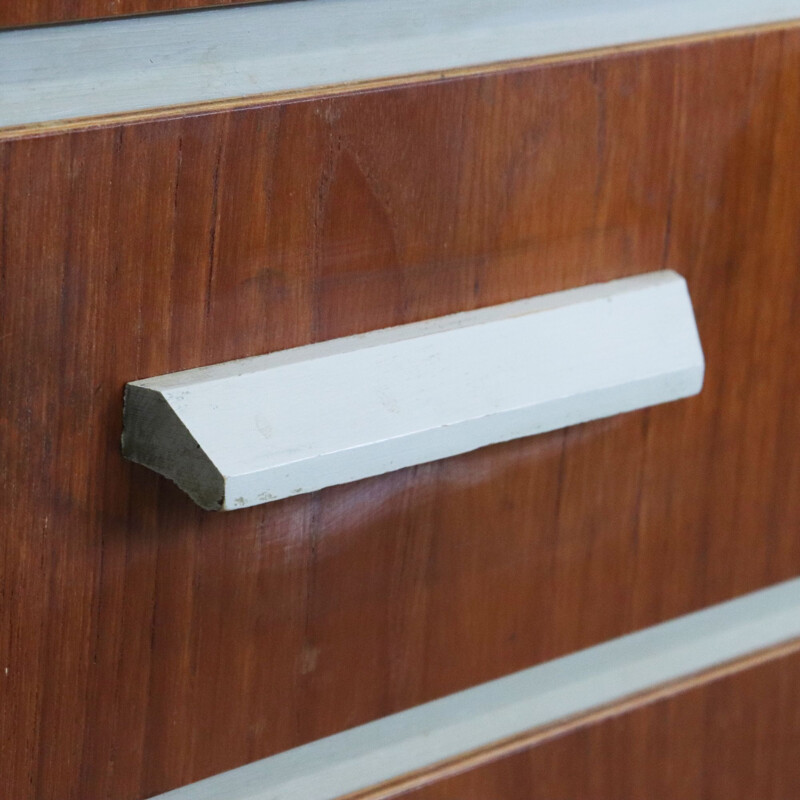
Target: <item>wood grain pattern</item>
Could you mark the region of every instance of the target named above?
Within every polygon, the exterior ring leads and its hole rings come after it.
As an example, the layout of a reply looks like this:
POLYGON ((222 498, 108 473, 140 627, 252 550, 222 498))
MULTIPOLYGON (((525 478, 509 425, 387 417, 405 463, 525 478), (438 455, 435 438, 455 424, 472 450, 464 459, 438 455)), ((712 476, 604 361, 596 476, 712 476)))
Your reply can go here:
MULTIPOLYGON (((144 14, 243 4, 255 2, 256 0, 6 0, 0 7, 0 27, 13 27, 68 22, 92 19, 117 17, 138 14, 144 14)), ((272 0, 257 0, 264 3, 272 0)))
POLYGON ((538 800, 573 800, 577 798, 682 800, 690 797, 708 800, 782 800, 800 794, 800 654, 795 653, 612 718, 606 719, 504 759, 403 795, 410 800, 538 800))
POLYGON ((174 120, 3 142, 0 146, 0 467, 3 519, 0 564, 0 775, 14 800, 140 799, 292 746, 800 573, 800 417, 795 410, 800 381, 800 181, 800 33, 766 33, 455 81, 174 120), (673 268, 688 277, 707 360, 706 386, 697 399, 526 440, 231 515, 202 513, 174 487, 120 457, 121 392, 126 381, 661 268, 673 268))

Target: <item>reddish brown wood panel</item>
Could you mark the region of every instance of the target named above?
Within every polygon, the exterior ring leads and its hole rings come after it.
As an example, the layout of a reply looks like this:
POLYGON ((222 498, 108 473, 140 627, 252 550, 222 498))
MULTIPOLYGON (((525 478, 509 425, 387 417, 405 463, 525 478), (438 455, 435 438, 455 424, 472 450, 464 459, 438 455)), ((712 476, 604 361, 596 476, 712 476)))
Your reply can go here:
POLYGON ((800 381, 800 147, 800 32, 766 33, 481 77, 174 120, 0 143, 0 472, 4 524, 0 544, 0 769, 7 795, 17 800, 135 800, 775 581, 800 573, 800 417, 795 410, 800 381), (695 399, 521 441, 315 494, 229 514, 201 513, 173 485, 119 458, 122 387, 125 381, 667 266, 688 276, 709 365, 705 390, 695 399))
MULTIPOLYGON (((251 3, 255 0, 5 0, 0 6, 0 27, 14 27, 68 22, 82 20, 144 14, 251 3)), ((271 0, 259 0, 266 3, 271 0)))
POLYGON ((601 798, 605 800, 685 800, 692 797, 708 800, 786 800, 800 796, 800 654, 778 659, 585 728, 495 762, 403 795, 410 800, 574 800, 578 798, 601 798))

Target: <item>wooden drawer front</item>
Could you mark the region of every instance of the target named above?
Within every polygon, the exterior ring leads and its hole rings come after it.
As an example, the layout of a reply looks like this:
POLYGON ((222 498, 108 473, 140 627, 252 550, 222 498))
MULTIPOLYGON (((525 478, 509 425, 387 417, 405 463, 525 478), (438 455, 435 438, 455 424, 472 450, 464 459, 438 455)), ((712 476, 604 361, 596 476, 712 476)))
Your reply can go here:
POLYGON ((213 6, 235 5, 248 2, 248 0, 8 0, 0 9, 0 27, 10 27, 67 22, 81 20, 191 9, 213 6))
POLYGON ((800 414, 800 337, 797 211, 800 206, 800 32, 785 30, 390 90, 1 143, 0 294, 0 472, 4 486, 0 660, 1 747, 0 769, 8 797, 138 799, 800 573, 800 414), (121 389, 130 380, 661 268, 675 268, 689 281, 708 364, 705 389, 699 398, 504 445, 366 481, 226 515, 202 513, 172 485, 120 458, 121 389))
POLYGON ((678 695, 583 728, 530 749, 404 795, 411 800, 538 800, 573 800, 577 798, 682 800, 690 797, 711 800, 782 800, 800 794, 800 655, 794 654, 689 690, 678 695))

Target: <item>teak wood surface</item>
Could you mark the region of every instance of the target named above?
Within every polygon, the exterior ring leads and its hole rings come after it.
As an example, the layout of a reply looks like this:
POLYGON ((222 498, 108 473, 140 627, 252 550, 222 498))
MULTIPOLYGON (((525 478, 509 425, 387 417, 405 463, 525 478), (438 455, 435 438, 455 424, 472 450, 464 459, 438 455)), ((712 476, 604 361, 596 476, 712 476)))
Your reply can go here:
MULTIPOLYGON (((257 0, 5 0, 0 6, 0 28, 26 26, 135 15, 252 3, 257 0)), ((271 0, 260 0, 260 2, 268 2, 271 0)))
POLYGON ((616 717, 587 726, 514 755, 402 795, 409 800, 574 800, 578 798, 601 798, 605 800, 684 800, 701 797, 705 800, 751 800, 755 798, 790 799, 800 795, 800 654, 790 655, 732 675, 616 717))
MULTIPOLYGON (((800 32, 787 29, 449 81, 199 116, 12 140, 0 143, 0 448, 0 769, 4 795, 15 800, 136 800, 800 573, 800 269, 800 32), (174 486, 119 456, 122 388, 126 381, 661 268, 674 268, 689 281, 707 361, 706 387, 698 398, 520 441, 310 495, 223 515, 200 511, 174 486)), ((775 720, 765 736, 784 735, 775 720)))

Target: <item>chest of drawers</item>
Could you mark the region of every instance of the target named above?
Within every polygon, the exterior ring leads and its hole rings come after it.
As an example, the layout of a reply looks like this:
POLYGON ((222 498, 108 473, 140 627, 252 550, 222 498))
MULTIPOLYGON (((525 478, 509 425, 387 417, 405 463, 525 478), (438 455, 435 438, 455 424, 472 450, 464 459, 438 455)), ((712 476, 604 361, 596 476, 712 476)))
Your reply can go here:
MULTIPOLYGON (((375 89, 47 130, 9 133, 0 143, 0 476, 3 492, 0 546, 0 773, 7 798, 138 800, 794 576, 800 572, 800 32, 790 24, 772 29, 565 58, 375 89), (166 481, 119 456, 122 388, 128 381, 659 269, 676 269, 689 283, 707 363, 705 388, 697 398, 508 443, 371 479, 228 514, 204 513, 166 481)), ((584 732, 422 792, 419 797, 531 797, 533 780, 545 797, 687 797, 787 797, 796 795, 797 675, 797 656, 785 658, 584 732), (737 747, 769 757, 774 783, 757 776, 737 794, 693 752, 681 736, 712 743, 719 728, 741 723, 747 730, 737 747)))

